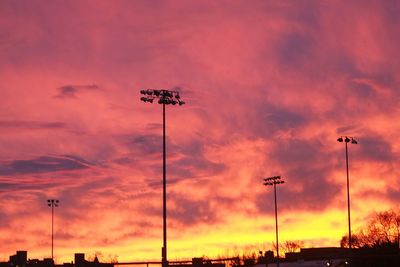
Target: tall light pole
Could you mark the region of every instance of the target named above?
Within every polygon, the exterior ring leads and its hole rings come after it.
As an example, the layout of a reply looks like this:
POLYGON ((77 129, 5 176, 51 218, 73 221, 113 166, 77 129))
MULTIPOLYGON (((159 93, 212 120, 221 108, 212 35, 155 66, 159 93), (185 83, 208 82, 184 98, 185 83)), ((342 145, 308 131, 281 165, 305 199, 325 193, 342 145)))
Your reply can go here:
POLYGON ((276 240, 277 260, 277 267, 279 267, 279 250, 278 231, 278 212, 277 205, 276 186, 278 184, 282 184, 285 182, 282 178, 281 180, 281 176, 274 176, 272 177, 264 178, 264 185, 267 186, 273 186, 274 190, 275 214, 276 234, 276 240))
POLYGON ((352 247, 351 228, 350 206, 350 201, 349 182, 349 171, 348 152, 348 143, 351 142, 351 144, 357 144, 357 141, 352 137, 344 136, 340 136, 337 140, 337 141, 342 143, 343 141, 345 144, 346 166, 347 184, 347 196, 348 216, 348 235, 349 249, 353 248, 352 247))
POLYGON ((52 216, 51 219, 51 253, 51 257, 53 260, 54 261, 54 226, 54 208, 59 206, 59 200, 53 199, 48 199, 47 202, 48 206, 51 207, 52 216))
POLYGON ((167 225, 166 194, 166 138, 165 127, 166 123, 165 116, 165 105, 182 105, 186 103, 182 100, 178 91, 173 91, 162 89, 147 89, 139 91, 143 95, 140 99, 141 101, 146 102, 153 103, 153 101, 158 99, 158 104, 162 104, 163 108, 163 236, 162 259, 162 267, 168 267, 167 254, 167 225))

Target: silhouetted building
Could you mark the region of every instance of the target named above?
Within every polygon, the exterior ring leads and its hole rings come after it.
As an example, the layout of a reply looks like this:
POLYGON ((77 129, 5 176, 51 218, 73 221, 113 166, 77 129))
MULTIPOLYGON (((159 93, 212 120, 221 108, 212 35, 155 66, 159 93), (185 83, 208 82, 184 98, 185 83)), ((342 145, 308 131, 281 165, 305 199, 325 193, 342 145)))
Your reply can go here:
POLYGON ((100 263, 97 257, 96 256, 93 262, 87 261, 85 259, 85 254, 83 253, 76 253, 75 256, 75 267, 114 267, 114 264, 110 263, 100 263))
POLYGON ((53 259, 49 258, 45 258, 42 260, 34 259, 30 259, 28 260, 27 267, 54 267, 55 265, 53 259))
POLYGON ((169 264, 170 266, 177 267, 225 267, 225 263, 226 259, 211 260, 200 257, 201 258, 192 258, 192 260, 190 261, 170 261, 169 264))
POLYGON ((267 251, 266 252, 265 250, 264 255, 262 251, 259 252, 259 256, 257 262, 257 264, 266 264, 274 262, 275 260, 273 251, 269 250, 267 251))
POLYGON ((75 264, 71 263, 65 263, 60 265, 58 264, 54 264, 54 260, 50 258, 46 258, 42 260, 36 259, 27 259, 27 251, 17 251, 16 255, 11 255, 8 262, 0 262, 0 267, 114 267, 114 264, 110 263, 100 263, 96 256, 93 262, 84 260, 85 255, 82 253, 75 253, 75 264))
POLYGON ((347 248, 329 247, 324 247, 322 248, 303 248, 298 252, 289 253, 285 253, 285 259, 288 261, 304 260, 307 261, 315 260, 328 259, 338 259, 345 258, 349 256, 349 251, 347 248))
MULTIPOLYGON (((337 266, 368 267, 400 267, 400 255, 399 250, 368 248, 359 248, 350 250, 346 248, 327 247, 325 248, 303 248, 297 253, 286 253, 285 256, 284 262, 288 263, 292 262, 296 263, 303 262, 303 263, 310 262, 326 262, 328 267, 328 263, 335 263, 329 266, 337 266)), ((285 266, 291 266, 290 264, 285 266)), ((317 266, 315 263, 313 266, 317 266)))
POLYGON ((27 251, 17 251, 16 254, 9 257, 9 262, 11 265, 12 266, 19 267, 26 266, 27 262, 27 251))

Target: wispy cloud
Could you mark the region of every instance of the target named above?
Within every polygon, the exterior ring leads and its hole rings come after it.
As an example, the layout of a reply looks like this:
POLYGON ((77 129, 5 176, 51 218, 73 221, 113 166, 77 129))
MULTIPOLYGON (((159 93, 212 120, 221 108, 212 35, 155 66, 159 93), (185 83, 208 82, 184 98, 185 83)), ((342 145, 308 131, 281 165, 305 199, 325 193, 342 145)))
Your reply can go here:
POLYGON ((96 85, 66 85, 58 88, 59 93, 53 97, 58 98, 76 98, 78 93, 80 93, 84 91, 97 90, 99 90, 99 87, 96 85))
POLYGON ((76 157, 64 156, 42 156, 37 158, 26 160, 14 160, 10 162, 3 162, 0 166, 0 175, 6 175, 4 176, 23 174, 31 174, 49 172, 63 171, 70 170, 77 170, 89 168, 90 166, 87 161, 83 161, 76 157))
POLYGON ((47 130, 54 129, 63 129, 68 128, 66 124, 62 122, 49 122, 31 121, 11 120, 1 120, 0 123, 0 128, 20 128, 28 130, 29 129, 49 129, 47 130))

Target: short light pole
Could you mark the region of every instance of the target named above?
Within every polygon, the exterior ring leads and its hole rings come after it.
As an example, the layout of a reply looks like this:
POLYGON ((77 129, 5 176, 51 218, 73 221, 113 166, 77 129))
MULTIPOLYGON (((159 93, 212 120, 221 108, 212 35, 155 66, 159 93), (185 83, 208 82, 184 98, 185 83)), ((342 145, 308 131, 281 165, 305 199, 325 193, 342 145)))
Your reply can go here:
POLYGON ((337 140, 337 141, 342 143, 343 142, 345 143, 345 147, 346 165, 347 185, 347 198, 348 218, 348 239, 349 247, 350 251, 352 247, 351 226, 350 207, 350 200, 349 181, 349 170, 348 151, 348 143, 351 142, 351 144, 357 144, 358 142, 352 137, 344 136, 340 136, 337 140))
POLYGON ((167 105, 174 105, 178 104, 180 106, 186 103, 182 100, 178 91, 173 91, 162 89, 147 89, 139 91, 143 95, 140 99, 141 101, 146 102, 153 103, 154 100, 158 100, 156 101, 163 106, 163 236, 162 259, 162 267, 168 267, 167 254, 167 218, 166 195, 166 133, 165 129, 166 127, 166 123, 165 116, 166 118, 165 107, 167 105))
POLYGON ((273 186, 274 190, 275 214, 276 236, 276 240, 277 260, 277 267, 279 267, 279 250, 278 231, 278 212, 277 205, 276 186, 278 184, 282 184, 285 182, 282 178, 281 180, 281 176, 274 176, 272 177, 264 178, 264 185, 267 186, 273 186))
POLYGON ((53 260, 54 262, 54 208, 59 206, 59 200, 54 199, 50 199, 46 201, 49 207, 51 207, 52 216, 51 217, 51 257, 53 260))

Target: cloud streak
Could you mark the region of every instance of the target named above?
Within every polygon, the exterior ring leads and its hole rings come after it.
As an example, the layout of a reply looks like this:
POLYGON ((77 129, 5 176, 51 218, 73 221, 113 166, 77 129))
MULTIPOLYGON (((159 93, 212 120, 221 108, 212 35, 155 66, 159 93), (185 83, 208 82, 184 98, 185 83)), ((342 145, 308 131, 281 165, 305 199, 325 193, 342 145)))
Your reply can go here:
POLYGON ((20 174, 31 174, 47 172, 51 172, 73 170, 79 170, 89 168, 87 162, 77 160, 80 158, 72 157, 67 157, 42 156, 31 160, 16 160, 3 164, 0 168, 0 175, 8 176, 20 174))
POLYGON ((96 85, 66 85, 58 88, 59 94, 58 94, 53 97, 58 98, 76 98, 78 93, 89 90, 99 90, 99 87, 96 85))

